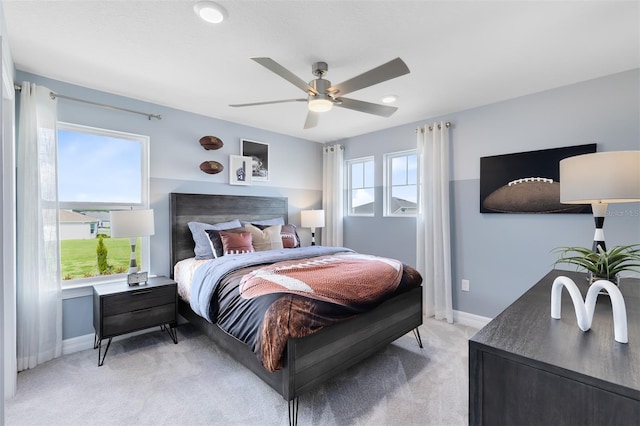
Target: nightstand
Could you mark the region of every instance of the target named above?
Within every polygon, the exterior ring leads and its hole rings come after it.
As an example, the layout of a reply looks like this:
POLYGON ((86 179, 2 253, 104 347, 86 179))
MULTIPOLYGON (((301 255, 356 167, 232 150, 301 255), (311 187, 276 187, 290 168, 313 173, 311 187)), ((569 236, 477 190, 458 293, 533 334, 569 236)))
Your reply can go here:
POLYGON ((129 286, 126 281, 96 285, 93 288, 93 323, 95 331, 94 349, 98 348, 98 366, 102 366, 113 337, 151 327, 160 326, 162 330, 167 331, 174 343, 178 343, 175 327, 177 323, 177 282, 165 277, 154 277, 149 279, 146 285, 134 286, 129 286), (103 339, 109 339, 103 355, 102 353, 102 343, 103 339))

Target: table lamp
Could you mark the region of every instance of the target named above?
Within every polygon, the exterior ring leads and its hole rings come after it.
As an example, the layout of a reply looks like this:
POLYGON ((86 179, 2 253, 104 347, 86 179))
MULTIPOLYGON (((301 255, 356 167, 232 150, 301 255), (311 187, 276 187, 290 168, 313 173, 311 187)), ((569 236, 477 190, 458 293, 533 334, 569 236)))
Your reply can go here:
POLYGON ((591 204, 595 222, 595 232, 592 250, 597 253, 599 245, 605 252, 606 250, 603 227, 608 204, 617 203, 636 202, 640 201, 640 151, 616 151, 585 154, 567 158, 560 161, 560 202, 568 204, 591 204))
POLYGON ((316 228, 320 228, 324 227, 325 223, 324 216, 324 210, 302 210, 301 213, 301 226, 304 228, 311 228, 312 240, 311 245, 315 245, 315 232, 316 228))
POLYGON ((128 279, 129 284, 133 285, 146 280, 146 277, 135 277, 139 270, 136 259, 135 247, 137 238, 142 237, 150 236, 154 234, 154 219, 153 210, 149 209, 143 210, 130 210, 110 211, 111 237, 116 238, 130 237, 130 241, 131 251, 129 273, 130 277, 128 279))

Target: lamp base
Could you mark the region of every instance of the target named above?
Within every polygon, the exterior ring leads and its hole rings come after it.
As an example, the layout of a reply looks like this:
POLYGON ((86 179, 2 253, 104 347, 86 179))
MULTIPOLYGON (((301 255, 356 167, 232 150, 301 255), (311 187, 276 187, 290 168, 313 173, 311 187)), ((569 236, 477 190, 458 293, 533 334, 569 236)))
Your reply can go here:
POLYGON ((604 232, 603 230, 604 222, 608 205, 607 203, 592 203, 592 208, 594 219, 595 224, 595 228, 594 239, 592 249, 593 252, 597 253, 599 252, 598 247, 601 247, 603 251, 607 251, 606 246, 604 239, 604 232))

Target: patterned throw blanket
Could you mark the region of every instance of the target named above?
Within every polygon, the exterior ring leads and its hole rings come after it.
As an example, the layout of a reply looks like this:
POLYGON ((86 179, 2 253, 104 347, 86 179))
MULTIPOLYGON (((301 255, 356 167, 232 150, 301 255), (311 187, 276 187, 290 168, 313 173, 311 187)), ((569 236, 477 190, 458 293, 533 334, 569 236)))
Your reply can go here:
POLYGON ((199 267, 194 274, 191 289, 190 305, 193 311, 208 321, 213 323, 217 314, 217 303, 212 300, 221 280, 228 274, 239 269, 251 266, 261 265, 290 260, 297 260, 317 256, 330 255, 353 251, 350 249, 342 247, 310 246, 293 249, 285 249, 264 251, 232 256, 223 256, 199 267))
POLYGON ((248 299, 272 293, 292 293, 314 299, 346 306, 374 303, 397 288, 403 273, 402 263, 396 260, 369 255, 351 253, 335 254, 307 259, 280 262, 256 269, 242 278, 239 289, 241 297, 248 299))

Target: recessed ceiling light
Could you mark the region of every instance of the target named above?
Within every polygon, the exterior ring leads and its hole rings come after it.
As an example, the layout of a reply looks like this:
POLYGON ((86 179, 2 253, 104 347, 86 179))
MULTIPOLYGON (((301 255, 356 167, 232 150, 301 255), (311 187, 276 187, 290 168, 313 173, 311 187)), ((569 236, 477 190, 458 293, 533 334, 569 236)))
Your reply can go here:
POLYGON ((223 7, 216 3, 209 1, 199 1, 194 6, 194 10, 196 14, 202 19, 207 22, 216 24, 222 22, 227 16, 227 12, 223 7))
POLYGON ((381 98, 381 100, 382 102, 387 104, 396 102, 398 97, 395 95, 385 95, 385 96, 381 98))

